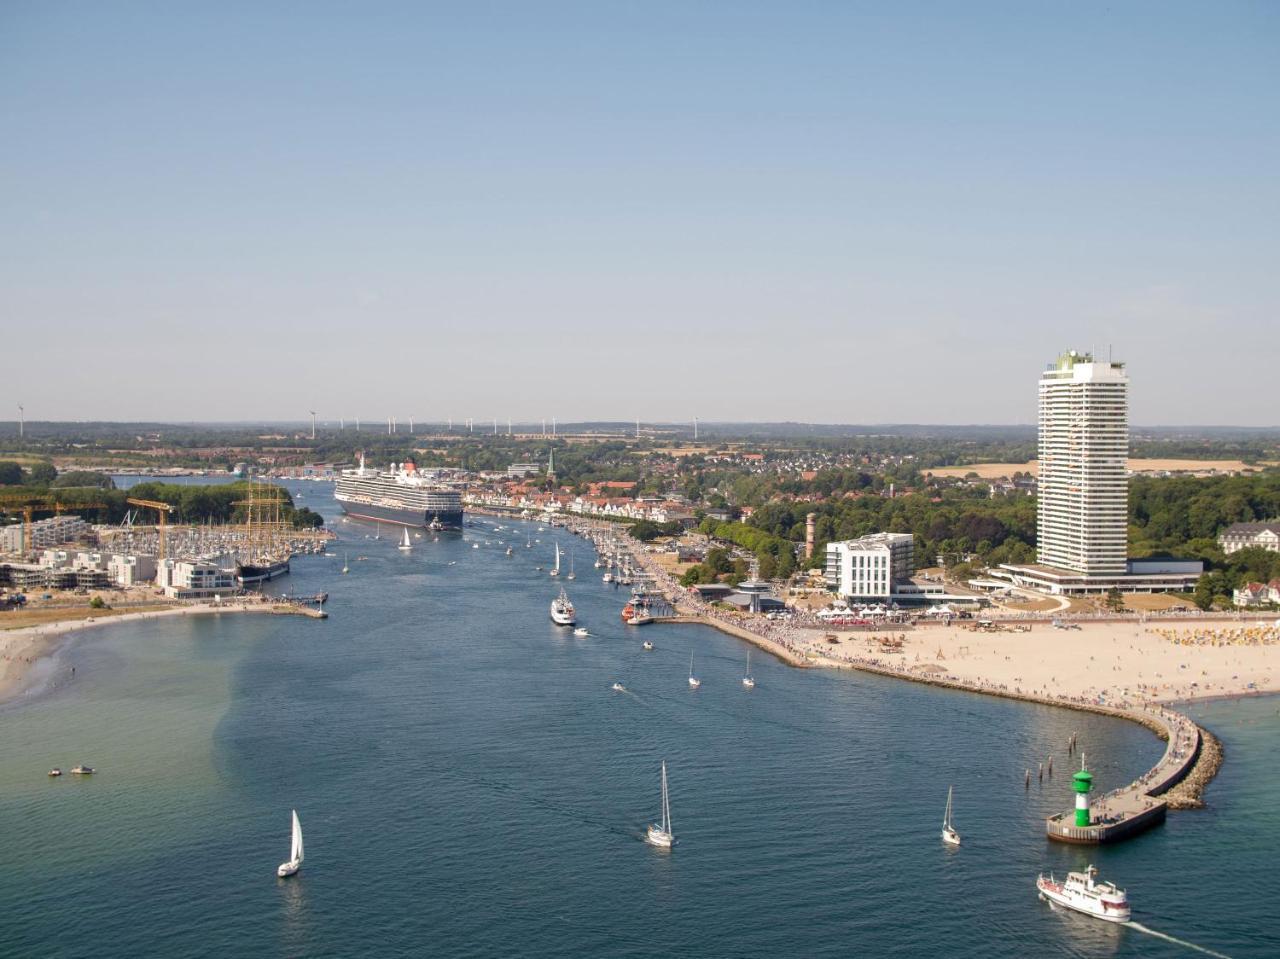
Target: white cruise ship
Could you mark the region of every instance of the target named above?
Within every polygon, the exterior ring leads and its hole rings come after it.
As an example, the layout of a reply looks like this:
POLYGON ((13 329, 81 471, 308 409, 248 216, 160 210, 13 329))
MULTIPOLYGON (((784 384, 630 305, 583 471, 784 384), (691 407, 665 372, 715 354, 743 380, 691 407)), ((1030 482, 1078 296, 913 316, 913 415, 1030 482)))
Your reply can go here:
POLYGON ((367 468, 362 454, 359 467, 342 471, 335 485, 334 497, 344 511, 352 516, 410 526, 438 529, 457 529, 462 527, 463 509, 460 488, 445 483, 439 473, 431 471, 419 471, 411 459, 400 464, 392 463, 387 471, 367 468))

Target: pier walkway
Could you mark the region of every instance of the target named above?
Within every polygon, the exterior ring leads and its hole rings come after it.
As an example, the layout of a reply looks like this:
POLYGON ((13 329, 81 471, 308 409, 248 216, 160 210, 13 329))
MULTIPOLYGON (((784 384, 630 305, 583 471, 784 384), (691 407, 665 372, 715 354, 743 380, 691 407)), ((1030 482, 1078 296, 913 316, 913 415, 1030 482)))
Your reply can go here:
POLYGON ((1118 715, 1124 715, 1150 728, 1166 740, 1166 749, 1159 763, 1134 782, 1090 801, 1090 826, 1084 827, 1074 826, 1074 809, 1046 819, 1046 835, 1054 841, 1082 844, 1099 844, 1124 839, 1164 821, 1169 805, 1162 796, 1185 778, 1198 760, 1203 742, 1201 731, 1189 718, 1175 712, 1157 707, 1114 711, 1118 715))

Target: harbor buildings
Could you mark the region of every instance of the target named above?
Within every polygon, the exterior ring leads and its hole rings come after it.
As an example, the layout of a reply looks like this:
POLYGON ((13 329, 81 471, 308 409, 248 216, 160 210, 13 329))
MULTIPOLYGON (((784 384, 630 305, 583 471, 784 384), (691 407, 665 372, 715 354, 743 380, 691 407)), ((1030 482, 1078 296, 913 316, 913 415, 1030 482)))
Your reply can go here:
POLYGON ((60 515, 32 522, 26 532, 23 523, 0 527, 0 553, 19 553, 23 551, 24 532, 29 534, 29 544, 32 549, 40 550, 77 540, 91 531, 91 525, 77 515, 60 515))
POLYGON ((190 599, 209 598, 236 593, 235 570, 223 568, 211 563, 166 559, 158 565, 156 583, 169 598, 190 599))

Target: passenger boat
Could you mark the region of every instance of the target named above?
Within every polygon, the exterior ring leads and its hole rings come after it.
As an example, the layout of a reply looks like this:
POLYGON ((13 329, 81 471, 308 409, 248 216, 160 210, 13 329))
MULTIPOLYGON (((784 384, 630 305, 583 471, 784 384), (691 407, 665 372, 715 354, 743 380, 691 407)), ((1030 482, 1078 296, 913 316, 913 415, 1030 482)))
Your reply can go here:
POLYGON ((1131 919, 1131 911, 1125 891, 1118 888, 1112 883, 1097 881, 1098 870, 1090 864, 1084 872, 1069 872, 1065 880, 1060 882, 1052 876, 1039 875, 1036 884, 1042 898, 1051 902, 1102 920, 1117 923, 1125 923, 1131 919))
POLYGON ((552 602, 550 608, 550 616, 553 622, 558 625, 573 626, 576 622, 576 612, 563 587, 558 596, 552 602))
POLYGON ((650 844, 663 848, 669 848, 673 846, 675 841, 670 813, 667 773, 664 760, 661 767, 661 824, 649 824, 645 838, 650 844))
POLYGON ((634 603, 628 602, 623 608, 621 612, 621 620, 625 623, 629 624, 635 612, 634 603))
POLYGON ((279 865, 277 871, 278 877, 283 878, 295 875, 300 869, 304 858, 303 837, 299 819, 295 809, 292 814, 291 851, 289 860, 279 865))

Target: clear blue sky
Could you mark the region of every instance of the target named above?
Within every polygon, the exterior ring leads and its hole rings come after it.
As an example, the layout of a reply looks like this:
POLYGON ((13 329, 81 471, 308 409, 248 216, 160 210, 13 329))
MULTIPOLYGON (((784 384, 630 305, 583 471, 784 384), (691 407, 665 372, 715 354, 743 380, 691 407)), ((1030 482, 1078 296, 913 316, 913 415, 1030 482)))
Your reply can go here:
POLYGON ((1032 422, 1038 370, 1063 348, 1108 348, 1130 364, 1136 424, 1280 422, 1280 3, 509 2, 505 3, 5 3, 0 10, 0 419, 14 419, 19 401, 32 419, 192 419, 384 417, 735 419, 837 422, 1032 422))

